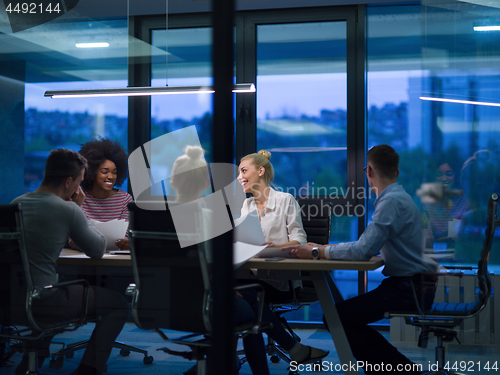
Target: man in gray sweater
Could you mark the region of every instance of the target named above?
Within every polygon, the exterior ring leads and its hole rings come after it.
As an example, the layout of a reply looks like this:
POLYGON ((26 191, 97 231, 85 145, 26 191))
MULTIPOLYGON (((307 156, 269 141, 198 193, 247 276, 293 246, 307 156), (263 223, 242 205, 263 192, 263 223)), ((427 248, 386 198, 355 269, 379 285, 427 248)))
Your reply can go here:
MULTIPOLYGON (((94 259, 100 259, 105 252, 106 241, 103 235, 90 226, 80 206, 85 199, 85 195, 79 185, 83 178, 87 163, 81 155, 71 150, 60 149, 51 151, 46 163, 44 180, 38 189, 15 199, 11 203, 20 203, 22 208, 26 242, 33 282, 36 288, 40 288, 57 283, 56 262, 69 236, 85 254, 94 259)), ((71 375, 89 375, 102 374, 114 342, 123 327, 128 314, 128 304, 124 297, 113 291, 90 285, 87 315, 89 320, 95 320, 96 324, 80 364, 71 375)), ((62 289, 58 288, 44 291, 34 305, 34 312, 55 320, 80 315, 83 293, 83 285, 72 285, 62 289)), ((27 369, 28 357, 23 355, 23 360, 16 369, 16 375, 25 374, 27 369)), ((51 337, 38 343, 40 349, 48 349, 51 337)))

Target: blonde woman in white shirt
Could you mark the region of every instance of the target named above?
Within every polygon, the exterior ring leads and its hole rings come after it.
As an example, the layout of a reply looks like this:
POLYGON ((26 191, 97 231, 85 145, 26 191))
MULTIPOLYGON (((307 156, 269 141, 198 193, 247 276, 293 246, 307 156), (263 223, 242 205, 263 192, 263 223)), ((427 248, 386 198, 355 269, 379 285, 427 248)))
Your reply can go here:
MULTIPOLYGON (((279 192, 270 187, 274 177, 274 172, 270 161, 271 153, 265 150, 261 150, 257 153, 251 154, 242 158, 240 163, 238 180, 246 193, 252 193, 253 197, 245 200, 241 212, 242 216, 257 210, 266 242, 264 243, 271 247, 280 247, 303 244, 308 241, 302 225, 299 205, 293 196, 287 193, 279 192)), ((263 310, 263 320, 273 323, 272 327, 265 333, 271 337, 284 349, 290 354, 292 360, 299 364, 313 363, 324 358, 329 352, 301 344, 286 332, 276 316, 268 309, 263 310)), ((262 283, 266 290, 266 300, 271 301, 275 298, 293 298, 293 290, 290 290, 288 280, 276 280, 271 287, 268 283, 262 283)), ((246 290, 241 293, 244 299, 252 306, 256 306, 256 299, 255 292, 246 290)), ((300 287, 300 283, 293 283, 293 287, 300 287)))
POLYGON ((307 243, 307 238, 302 223, 299 204, 291 194, 277 191, 271 188, 271 184, 274 178, 274 172, 272 164, 270 163, 271 153, 265 150, 262 150, 257 153, 247 155, 241 159, 238 179, 246 193, 252 193, 253 197, 245 200, 240 214, 243 216, 253 211, 257 210, 266 242, 269 246, 276 247, 283 247, 298 244, 303 244, 307 243))
MULTIPOLYGON (((242 158, 240 163, 238 180, 246 193, 252 193, 253 197, 245 199, 241 212, 241 217, 257 210, 265 240, 264 244, 273 247, 282 247, 307 243, 307 237, 302 225, 300 206, 291 194, 277 191, 270 186, 274 178, 274 169, 270 162, 271 152, 262 150, 257 153, 250 154, 242 158)), ((294 291, 290 289, 288 280, 272 280, 263 284, 266 288, 266 300, 272 301, 294 298, 294 291)), ((300 280, 293 280, 292 284, 294 289, 302 286, 300 280)))

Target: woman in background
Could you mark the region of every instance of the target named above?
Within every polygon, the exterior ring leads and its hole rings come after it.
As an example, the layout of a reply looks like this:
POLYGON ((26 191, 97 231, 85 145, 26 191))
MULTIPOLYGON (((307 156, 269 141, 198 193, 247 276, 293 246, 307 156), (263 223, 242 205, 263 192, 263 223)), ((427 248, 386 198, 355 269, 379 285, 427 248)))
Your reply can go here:
MULTIPOLYGON (((124 149, 116 142, 106 139, 98 138, 83 144, 79 152, 83 156, 87 159, 88 167, 85 172, 85 177, 81 184, 83 190, 86 196, 84 201, 81 206, 87 218, 104 222, 116 219, 123 219, 128 221, 128 209, 127 205, 133 198, 125 191, 115 188, 123 183, 127 176, 127 155, 124 149)), ((129 242, 128 238, 116 240, 116 245, 123 250, 129 250, 129 242)), ((71 240, 69 245, 74 246, 71 240)))
MULTIPOLYGON (((422 203, 422 207, 424 215, 424 222, 428 222, 427 233, 427 240, 426 247, 433 247, 433 244, 441 242, 450 248, 454 248, 456 236, 448 233, 449 229, 449 222, 455 219, 461 220, 464 215, 469 209, 469 202, 461 189, 456 191, 461 194, 445 195, 442 201, 433 203, 422 203)), ((438 162, 438 167, 436 171, 436 182, 443 184, 445 192, 450 193, 457 188, 456 174, 449 162, 438 162)))

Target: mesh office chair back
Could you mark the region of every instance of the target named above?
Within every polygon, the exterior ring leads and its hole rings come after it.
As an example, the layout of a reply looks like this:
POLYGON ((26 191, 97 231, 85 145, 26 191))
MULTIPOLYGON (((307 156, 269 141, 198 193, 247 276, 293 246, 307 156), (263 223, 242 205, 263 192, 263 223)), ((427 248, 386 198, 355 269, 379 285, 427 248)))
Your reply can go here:
POLYGON ((178 238, 179 235, 192 236, 198 236, 199 220, 196 212, 193 212, 192 226, 183 233, 176 232, 170 210, 159 211, 143 210, 131 201, 129 207, 131 255, 136 289, 132 303, 132 311, 137 325, 144 329, 156 329, 160 328, 191 332, 210 332, 211 328, 208 317, 210 297, 207 283, 204 277, 208 277, 208 269, 206 265, 204 243, 181 249, 178 238))
MULTIPOLYGON (((434 303, 429 311, 424 311, 419 305, 418 298, 414 298, 418 308, 418 312, 392 312, 386 313, 386 318, 397 317, 403 317, 408 324, 421 328, 418 345, 425 348, 427 345, 429 334, 431 331, 437 339, 435 352, 436 354, 437 370, 431 373, 440 374, 452 374, 454 373, 445 369, 445 349, 444 342, 450 342, 457 338, 457 333, 454 329, 459 326, 464 319, 471 318, 475 316, 486 307, 488 301, 492 290, 492 286, 488 271, 488 263, 493 239, 496 227, 500 225, 500 221, 497 217, 497 210, 499 195, 495 193, 490 196, 488 206, 485 234, 485 238, 481 251, 477 269, 478 291, 479 289, 477 300, 466 302, 459 302, 451 301, 438 303, 434 303)), ((462 273, 448 274, 449 275, 461 277, 462 273)), ((437 275, 440 276, 448 275, 446 273, 437 275)), ((459 269, 461 267, 448 267, 459 269)))

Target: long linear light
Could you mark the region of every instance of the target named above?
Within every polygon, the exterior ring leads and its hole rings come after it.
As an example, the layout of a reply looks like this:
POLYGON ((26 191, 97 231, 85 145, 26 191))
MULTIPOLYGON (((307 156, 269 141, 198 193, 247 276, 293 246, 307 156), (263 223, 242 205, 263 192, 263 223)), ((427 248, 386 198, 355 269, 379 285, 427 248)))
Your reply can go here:
POLYGON ((419 99, 424 100, 430 101, 447 102, 451 103, 468 104, 490 106, 500 107, 500 103, 489 102, 471 101, 467 100, 449 99, 443 98, 423 97, 419 97, 419 99))
POLYGON ((473 26, 473 30, 476 31, 500 31, 500 26, 496 25, 491 25, 489 26, 473 26))
MULTIPOLYGON (((214 89, 212 85, 206 85, 204 86, 176 86, 154 87, 131 87, 121 88, 99 89, 65 90, 58 91, 54 90, 50 90, 45 92, 44 96, 54 98, 71 98, 94 97, 128 96, 140 96, 163 95, 186 94, 209 94, 214 93, 214 89)), ((240 83, 233 86, 232 92, 237 93, 251 93, 256 91, 255 85, 252 83, 244 84, 240 83)))

